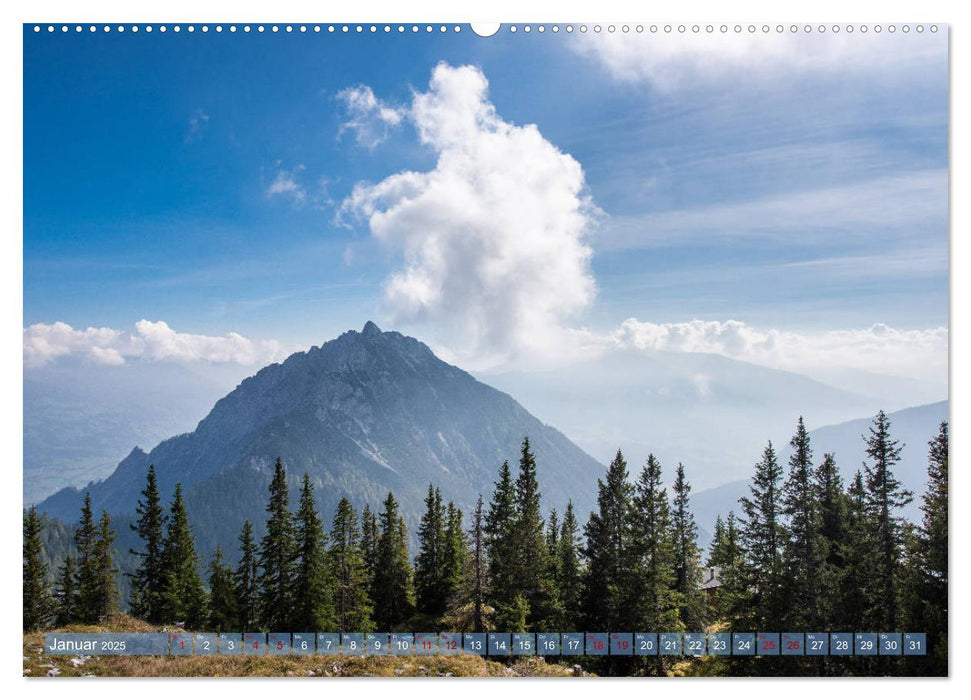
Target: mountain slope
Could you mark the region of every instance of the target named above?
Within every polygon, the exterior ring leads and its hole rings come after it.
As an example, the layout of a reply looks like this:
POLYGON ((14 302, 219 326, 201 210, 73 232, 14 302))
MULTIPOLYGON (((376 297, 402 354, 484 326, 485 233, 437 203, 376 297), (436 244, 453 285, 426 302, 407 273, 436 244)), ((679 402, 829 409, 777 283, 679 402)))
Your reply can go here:
MULTIPOLYGON (((374 510, 390 490, 398 497, 412 534, 415 530, 429 481, 468 513, 480 492, 488 499, 501 461, 516 462, 522 437, 528 435, 537 458, 544 508, 562 508, 571 497, 583 514, 591 508, 603 467, 556 430, 539 422, 511 397, 475 380, 471 375, 438 359, 424 344, 395 332, 383 333, 370 321, 360 333, 350 331, 333 340, 263 369, 218 401, 194 431, 164 441, 147 454, 136 447, 107 479, 90 486, 94 508, 122 516, 133 513, 150 462, 156 464, 160 489, 168 497, 177 481, 183 484, 201 551, 207 554, 218 541, 231 552, 244 518, 252 519, 259 532, 264 515, 267 482, 274 461, 279 455, 290 475, 293 489, 304 472, 314 480, 323 517, 328 523, 341 496, 348 496, 358 509, 368 503, 374 510)), ((37 506, 40 511, 69 522, 76 519, 83 492, 74 488, 60 491, 37 506)))

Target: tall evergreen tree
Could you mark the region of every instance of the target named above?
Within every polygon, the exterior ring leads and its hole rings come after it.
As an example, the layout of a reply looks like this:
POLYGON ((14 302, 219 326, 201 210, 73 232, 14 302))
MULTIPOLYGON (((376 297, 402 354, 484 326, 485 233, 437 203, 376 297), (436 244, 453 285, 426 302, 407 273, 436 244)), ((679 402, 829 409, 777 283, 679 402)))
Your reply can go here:
POLYGON ((350 503, 346 498, 342 498, 338 504, 330 534, 330 547, 328 551, 328 560, 334 587, 334 602, 336 631, 344 632, 357 631, 369 631, 374 628, 371 621, 372 605, 368 592, 367 573, 361 548, 357 514, 350 503))
POLYGON ((206 625, 208 615, 206 594, 200 574, 200 563, 190 525, 180 483, 177 483, 170 509, 168 529, 161 553, 166 574, 162 595, 162 608, 164 619, 168 622, 182 621, 189 629, 200 629, 206 625))
POLYGON ((332 597, 332 583, 326 560, 326 537, 314 500, 312 482, 306 473, 303 478, 299 507, 296 518, 296 537, 298 562, 295 581, 294 616, 292 623, 294 629, 313 630, 330 629, 334 623, 334 614, 332 597))
POLYGON ((253 631, 261 625, 260 608, 260 602, 258 584, 258 560, 251 522, 247 519, 243 524, 240 536, 240 560, 234 574, 234 590, 237 608, 237 619, 239 627, 243 630, 253 631))
POLYGON ((560 533, 560 525, 558 513, 555 507, 551 510, 548 521, 546 531, 546 543, 550 558, 554 560, 554 571, 556 566, 556 557, 558 549, 558 544, 560 533))
POLYGON ((556 560, 557 583, 563 606, 563 624, 566 629, 579 629, 581 622, 581 608, 583 597, 582 564, 580 556, 580 529, 575 515, 572 499, 567 504, 557 542, 556 560))
POLYGON ((726 535, 724 522, 720 514, 718 514, 713 528, 712 539, 709 546, 708 555, 704 565, 711 567, 720 565, 715 563, 720 558, 720 549, 723 545, 726 535))
POLYGON ((941 422, 938 434, 929 442, 928 465, 928 486, 922 497, 922 522, 910 542, 908 561, 906 625, 911 629, 924 630, 927 634, 927 650, 930 657, 929 671, 937 675, 947 675, 948 669, 947 649, 948 633, 948 466, 949 443, 948 422, 941 422))
POLYGON ((588 564, 584 585, 583 615, 587 629, 631 629, 631 611, 628 604, 630 593, 629 576, 632 566, 630 509, 632 488, 628 481, 627 463, 619 449, 607 470, 606 480, 598 480, 598 511, 591 514, 585 529, 585 554, 588 564))
POLYGON ((80 619, 77 586, 77 574, 73 558, 69 554, 60 568, 55 590, 56 606, 56 626, 63 627, 77 623, 80 619))
POLYGON ((744 516, 740 524, 740 541, 745 554, 745 563, 740 572, 739 590, 748 591, 748 595, 739 598, 734 613, 735 621, 739 628, 778 628, 782 623, 785 612, 781 586, 783 574, 781 553, 785 534, 780 519, 780 484, 782 472, 770 441, 757 465, 750 486, 750 496, 740 499, 744 516))
POLYGON ((218 632, 224 632, 232 629, 237 625, 238 615, 238 609, 233 580, 233 571, 224 561, 222 548, 217 544, 213 557, 209 565, 209 609, 208 628, 218 632))
POLYGON ((377 565, 377 548, 380 537, 380 532, 376 515, 370 510, 369 506, 365 505, 362 512, 361 521, 361 533, 360 546, 365 569, 367 590, 370 591, 373 584, 374 575, 377 565))
POLYGON ((89 624, 98 623, 98 580, 97 563, 94 551, 97 538, 97 530, 93 515, 90 492, 86 492, 82 507, 80 522, 75 531, 74 541, 77 552, 76 597, 75 596, 77 621, 89 624))
POLYGON ((293 517, 289 509, 289 497, 286 474, 279 457, 275 462, 274 474, 269 489, 267 529, 259 548, 259 585, 263 622, 272 629, 290 629, 294 616, 293 597, 296 569, 296 544, 293 517))
POLYGON ((823 622, 822 597, 820 582, 826 559, 826 550, 820 534, 821 518, 817 487, 814 477, 810 439, 801 415, 798 420, 796 431, 790 442, 792 453, 789 460, 789 473, 782 490, 782 512, 788 519, 788 534, 784 548, 785 586, 788 609, 786 618, 790 627, 796 629, 818 629, 823 622))
POLYGON ((131 577, 132 584, 131 595, 131 611, 134 616, 155 624, 163 622, 163 606, 162 599, 166 576, 166 570, 163 558, 164 530, 166 518, 158 489, 155 467, 153 463, 148 469, 146 486, 136 507, 137 521, 130 526, 144 543, 143 552, 131 549, 130 553, 139 557, 139 563, 131 577))
POLYGON ((561 611, 555 582, 552 578, 552 563, 544 532, 545 528, 541 512, 540 494, 537 473, 537 464, 527 436, 522 441, 518 475, 516 481, 516 531, 519 544, 515 559, 517 592, 524 597, 527 608, 527 629, 557 629, 561 611))
POLYGON ((482 632, 486 630, 486 600, 489 593, 488 570, 486 555, 486 537, 484 528, 483 507, 483 499, 480 493, 473 513, 472 526, 470 532, 470 571, 468 577, 472 610, 473 632, 482 632))
POLYGON ((701 629, 704 615, 704 599, 699 588, 702 575, 701 566, 701 553, 697 543, 697 527, 689 503, 691 488, 685 477, 684 466, 679 463, 673 488, 672 519, 672 536, 674 548, 674 571, 680 621, 689 629, 701 629))
POLYGON ((54 612, 54 606, 50 591, 50 586, 41 537, 41 521, 35 507, 31 506, 24 519, 23 528, 23 630, 30 631, 45 628, 51 623, 54 612))
POLYGON ((868 437, 864 437, 870 462, 865 465, 866 512, 874 533, 873 542, 875 548, 874 567, 867 585, 871 604, 868 616, 871 626, 879 629, 894 630, 898 628, 899 616, 899 570, 904 537, 903 521, 896 511, 912 501, 912 493, 904 488, 894 474, 894 466, 899 462, 901 445, 890 437, 890 422, 885 413, 881 410, 875 418, 868 437))
POLYGON ((485 518, 484 529, 490 588, 490 602, 495 611, 494 621, 497 629, 512 629, 513 618, 518 616, 518 606, 515 600, 518 589, 517 574, 518 540, 516 526, 516 493, 508 462, 503 462, 500 468, 499 477, 485 518))
POLYGON ((463 587, 468 569, 468 542, 462 525, 463 521, 463 512, 450 501, 446 510, 446 520, 445 541, 443 562, 445 591, 449 600, 459 590, 463 587))
POLYGON ((838 574, 839 603, 836 608, 837 612, 831 623, 835 629, 839 628, 857 630, 867 627, 868 595, 866 585, 872 574, 873 567, 872 540, 869 523, 866 512, 866 492, 862 473, 857 471, 847 490, 847 516, 844 539, 839 554, 843 565, 838 574))
POLYGON ((712 612, 720 619, 731 615, 733 610, 737 609, 740 598, 747 593, 741 580, 744 563, 739 531, 735 514, 730 511, 722 526, 721 536, 714 539, 707 565, 713 567, 718 567, 719 586, 713 594, 712 612))
POLYGON ((95 621, 104 621, 117 610, 118 594, 116 579, 118 568, 115 563, 113 546, 116 536, 112 529, 110 517, 107 510, 104 510, 98 524, 97 534, 91 552, 95 577, 95 585, 92 597, 90 601, 92 606, 88 611, 88 618, 95 621))
POLYGON ((837 612, 841 571, 844 565, 842 555, 845 544, 847 516, 847 498, 833 454, 825 454, 815 473, 815 487, 819 508, 819 537, 821 541, 823 562, 816 574, 820 582, 819 595, 821 615, 825 626, 833 627, 837 612))
POLYGON ((383 629, 392 630, 406 621, 414 611, 415 602, 413 576, 407 549, 407 534, 403 519, 400 515, 398 505, 392 493, 389 493, 380 516, 381 534, 378 544, 378 555, 372 595, 375 623, 383 629))
POLYGON ((661 483, 661 465, 652 453, 641 472, 635 486, 631 516, 632 529, 631 548, 633 559, 629 573, 631 598, 629 603, 634 615, 632 622, 636 628, 676 630, 679 622, 679 598, 677 594, 677 548, 680 543, 672 524, 667 494, 661 483))
POLYGON ((424 613, 434 616, 439 616, 444 612, 448 593, 447 572, 445 566, 445 514, 440 490, 429 484, 427 495, 425 501, 426 510, 422 517, 418 530, 419 552, 416 558, 415 575, 415 588, 418 608, 424 613))

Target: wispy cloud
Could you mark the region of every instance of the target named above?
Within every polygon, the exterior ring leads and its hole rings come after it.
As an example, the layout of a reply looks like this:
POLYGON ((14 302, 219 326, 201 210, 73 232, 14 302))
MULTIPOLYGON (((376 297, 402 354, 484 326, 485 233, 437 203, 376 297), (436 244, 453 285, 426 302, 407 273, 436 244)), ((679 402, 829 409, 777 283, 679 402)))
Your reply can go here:
POLYGON ((188 129, 184 141, 190 143, 201 140, 208 128, 210 120, 210 116, 201 108, 197 108, 188 119, 188 129))
POLYGON ((76 357, 96 364, 119 365, 131 359, 155 361, 233 363, 243 365, 261 365, 279 359, 283 351, 281 345, 275 340, 254 341, 232 332, 222 336, 210 336, 177 332, 162 321, 141 320, 135 324, 135 333, 105 327, 77 329, 63 322, 33 324, 23 330, 23 359, 27 368, 43 366, 61 358, 76 357))
POLYGON ((273 179, 267 188, 266 193, 268 197, 272 197, 281 196, 289 199, 296 205, 302 205, 307 201, 308 195, 307 191, 304 186, 298 182, 297 177, 304 169, 304 165, 298 165, 294 170, 278 169, 273 179))
POLYGON ((344 108, 346 119, 341 125, 339 133, 352 132, 358 145, 372 150, 387 139, 391 131, 403 122, 407 113, 406 109, 393 106, 378 99, 371 88, 365 85, 359 85, 341 90, 337 96, 344 108))
POLYGON ((774 239, 798 246, 840 243, 850 233, 857 243, 863 243, 870 236, 878 236, 885 241, 887 235, 910 237, 926 236, 929 230, 939 230, 943 240, 947 225, 947 170, 928 170, 901 174, 838 187, 829 187, 790 193, 731 204, 673 210, 628 217, 612 217, 604 221, 597 239, 598 250, 664 247, 691 244, 709 245, 714 239, 725 242, 735 239, 774 239))

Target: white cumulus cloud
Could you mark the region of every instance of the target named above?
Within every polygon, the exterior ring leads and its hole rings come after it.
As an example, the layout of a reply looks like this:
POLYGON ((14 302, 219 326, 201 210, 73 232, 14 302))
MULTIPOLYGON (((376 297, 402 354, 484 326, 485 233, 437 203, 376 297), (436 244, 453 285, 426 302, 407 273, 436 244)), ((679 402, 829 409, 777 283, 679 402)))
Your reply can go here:
POLYGON ((560 339, 570 334, 567 323, 592 304, 597 288, 589 267, 591 250, 584 241, 598 212, 585 192, 584 172, 577 161, 544 138, 535 124, 517 125, 503 119, 489 100, 487 78, 473 66, 453 67, 442 62, 434 69, 427 92, 415 92, 405 117, 414 125, 422 143, 437 152, 437 165, 428 172, 400 171, 375 184, 359 183, 342 205, 342 211, 364 218, 373 236, 401 256, 401 264, 385 282, 385 299, 395 321, 432 322, 439 331, 446 328, 449 355, 473 367, 501 363, 519 354, 561 353, 560 339))
POLYGON ((923 329, 899 329, 883 324, 875 324, 865 328, 798 332, 773 329, 757 329, 739 321, 695 321, 659 324, 628 318, 611 336, 612 343, 623 348, 720 354, 735 359, 791 371, 812 374, 816 371, 837 369, 862 371, 917 378, 933 381, 946 380, 948 361, 948 329, 943 327, 923 329))
POLYGON ((299 205, 304 203, 307 198, 307 191, 297 180, 297 174, 305 168, 301 165, 294 170, 288 170, 282 169, 278 170, 274 178, 271 182, 266 191, 268 197, 281 196, 287 197, 291 199, 293 203, 299 205))
POLYGON ((242 365, 264 364, 281 358, 281 345, 274 340, 254 341, 232 332, 222 336, 211 336, 176 332, 163 321, 141 320, 135 324, 135 333, 108 328, 96 328, 76 329, 64 322, 48 324, 39 323, 26 327, 23 332, 23 358, 26 367, 39 367, 63 357, 77 357, 96 364, 119 365, 130 359, 156 361, 234 363, 242 365))

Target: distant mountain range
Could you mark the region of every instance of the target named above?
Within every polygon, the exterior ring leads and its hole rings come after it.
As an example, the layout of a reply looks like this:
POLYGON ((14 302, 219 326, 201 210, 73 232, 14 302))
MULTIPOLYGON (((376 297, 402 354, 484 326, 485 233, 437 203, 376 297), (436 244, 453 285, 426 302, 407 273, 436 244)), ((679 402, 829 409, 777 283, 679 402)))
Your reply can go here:
MULTIPOLYGON (((89 486, 95 510, 108 509, 122 523, 132 516, 149 464, 156 464, 160 489, 168 500, 176 482, 182 482, 201 553, 208 554, 217 542, 231 552, 244 519, 252 519, 258 532, 263 524, 267 485, 275 458, 281 457, 295 490, 304 473, 311 475, 324 519, 329 522, 339 499, 346 495, 359 510, 367 503, 375 510, 390 490, 400 502, 411 533, 416 531, 427 486, 431 481, 468 513, 480 492, 488 500, 502 460, 517 461, 522 438, 528 435, 537 460, 544 510, 554 506, 562 510, 570 498, 584 516, 595 503, 597 480, 604 468, 554 428, 543 424, 508 395, 479 382, 469 374, 438 359, 425 344, 395 332, 383 332, 369 321, 360 333, 350 331, 329 342, 262 369, 219 400, 194 431, 164 440, 148 453, 136 447, 108 478, 89 486)), ((38 504, 40 512, 69 522, 77 519, 83 493, 81 489, 65 488, 38 504)), ((120 547, 128 536, 119 527, 120 547)))

